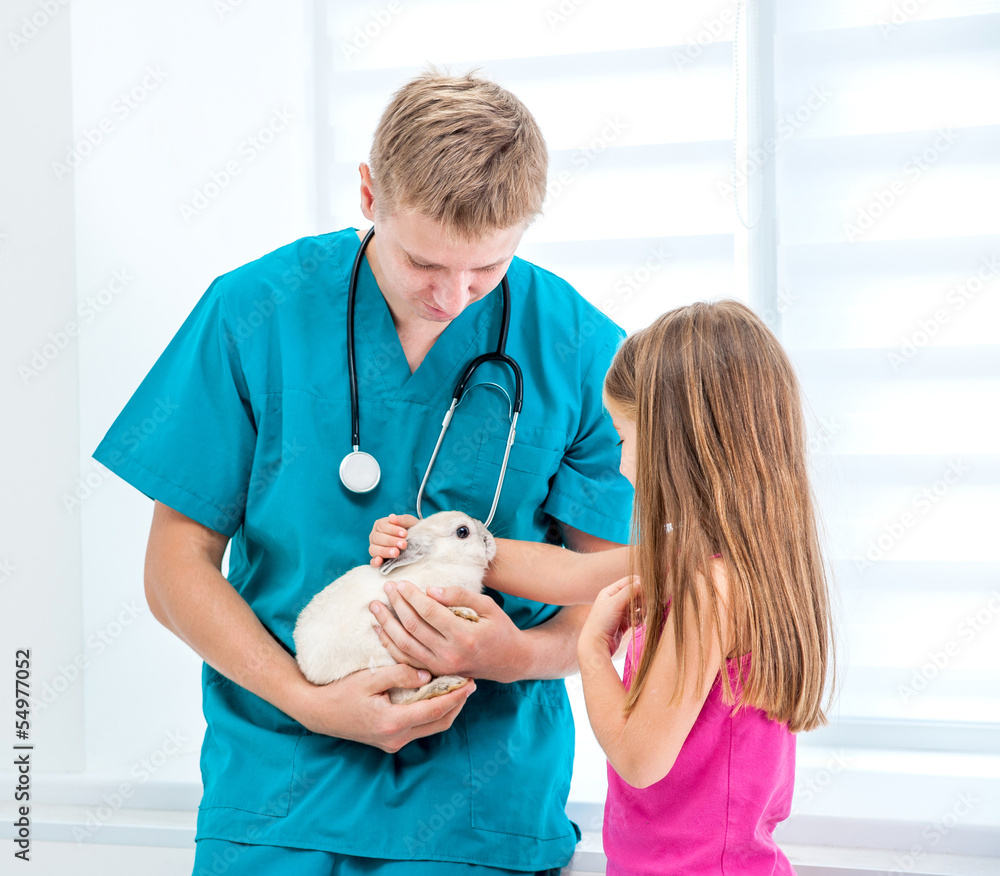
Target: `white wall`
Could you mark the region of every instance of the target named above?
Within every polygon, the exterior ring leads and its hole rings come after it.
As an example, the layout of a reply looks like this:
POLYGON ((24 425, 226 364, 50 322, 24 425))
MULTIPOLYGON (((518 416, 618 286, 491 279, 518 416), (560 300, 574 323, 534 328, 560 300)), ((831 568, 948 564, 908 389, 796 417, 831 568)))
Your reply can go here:
MULTIPOLYGON (((58 146, 71 138, 73 117, 68 14, 63 10, 32 38, 11 44, 7 29, 20 36, 20 12, 30 15, 35 5, 17 2, 4 8, 4 45, 0 55, 0 104, 4 121, 0 173, 0 355, 4 364, 0 371, 0 444, 5 462, 0 487, 0 615, 3 685, 13 695, 14 649, 30 647, 34 688, 54 677, 60 664, 70 665, 83 646, 79 521, 66 513, 59 500, 59 492, 78 477, 78 347, 63 331, 75 308, 75 231, 73 186, 58 183, 48 165, 58 146)), ((83 687, 69 684, 45 715, 33 715, 28 744, 34 743, 52 769, 83 768, 83 687)))
POLYGON ((10 467, 0 520, 0 581, 4 562, 14 569, 0 588, 0 621, 5 645, 32 647, 34 693, 60 690, 50 707, 35 709, 36 771, 126 769, 159 751, 176 751, 169 734, 183 739, 182 752, 195 755, 202 736, 198 657, 156 623, 144 605, 142 563, 152 503, 89 458, 104 433, 212 278, 300 236, 314 233, 313 181, 310 3, 254 4, 231 0, 188 0, 162 5, 109 0, 80 0, 50 15, 36 2, 18 1, 3 19, 13 34, 37 32, 15 50, 0 52, 4 116, 21 122, 5 129, 1 169, 5 195, 0 206, 0 250, 5 318, 0 320, 4 414, 3 448, 10 467), (39 349, 44 367, 25 383, 16 366, 29 363, 39 349), (49 332, 65 340, 65 349, 44 360, 49 332), (76 661, 87 666, 77 679, 64 670, 76 661))

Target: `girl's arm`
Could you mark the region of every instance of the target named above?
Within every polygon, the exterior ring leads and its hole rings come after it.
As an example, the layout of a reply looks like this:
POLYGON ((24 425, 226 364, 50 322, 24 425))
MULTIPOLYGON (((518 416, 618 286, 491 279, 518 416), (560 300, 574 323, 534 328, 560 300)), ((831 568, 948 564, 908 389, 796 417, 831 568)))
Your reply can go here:
MULTIPOLYGON (((511 595, 555 605, 591 604, 603 587, 629 573, 629 548, 625 547, 584 553, 548 544, 497 538, 497 554, 487 572, 484 582, 488 587, 511 595)), ((379 566, 384 558, 395 557, 406 545, 406 529, 417 521, 413 516, 392 514, 375 522, 371 535, 369 553, 373 557, 372 565, 379 566)))
POLYGON ((683 698, 669 704, 679 672, 673 623, 666 623, 649 675, 631 712, 625 714, 626 691, 610 658, 628 627, 629 596, 635 579, 626 578, 604 589, 599 595, 581 634, 578 648, 579 662, 588 716, 596 737, 612 766, 627 783, 638 788, 647 787, 664 778, 672 767, 701 710, 723 662, 723 658, 713 621, 699 631, 692 611, 686 612, 684 635, 685 674, 683 698), (698 647, 701 636, 707 644, 705 670, 698 672, 698 647))
POLYGON ((484 583, 491 588, 511 595, 556 605, 592 604, 604 586, 628 574, 630 548, 626 546, 588 553, 583 553, 550 544, 502 539, 496 539, 497 554, 488 571, 484 583))

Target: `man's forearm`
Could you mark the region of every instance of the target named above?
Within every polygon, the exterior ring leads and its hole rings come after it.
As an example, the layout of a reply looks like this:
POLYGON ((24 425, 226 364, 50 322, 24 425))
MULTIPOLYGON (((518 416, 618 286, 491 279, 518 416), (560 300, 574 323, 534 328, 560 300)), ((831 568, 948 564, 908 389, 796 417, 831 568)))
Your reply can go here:
POLYGON ((159 621, 190 646, 207 663, 226 677, 295 718, 298 696, 306 692, 309 683, 302 675, 295 660, 269 633, 243 598, 211 563, 181 558, 166 563, 147 574, 147 590, 153 612, 159 621))
POLYGON ((306 693, 309 686, 293 657, 272 637, 243 598, 221 573, 220 566, 229 539, 204 527, 167 506, 156 502, 146 555, 145 574, 146 595, 153 615, 221 674, 295 718, 298 698, 306 693))
POLYGON ((529 679, 556 679, 575 674, 578 668, 577 644, 580 631, 589 613, 589 606, 569 606, 562 609, 551 619, 537 626, 522 632, 519 652, 509 663, 510 676, 500 680, 507 682, 529 679))

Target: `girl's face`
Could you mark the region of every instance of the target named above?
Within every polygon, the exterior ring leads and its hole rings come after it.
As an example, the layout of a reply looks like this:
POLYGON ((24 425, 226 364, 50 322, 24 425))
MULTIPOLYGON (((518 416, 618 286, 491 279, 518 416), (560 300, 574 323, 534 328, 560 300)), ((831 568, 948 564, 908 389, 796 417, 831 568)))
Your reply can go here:
POLYGON ((620 438, 621 453, 620 472, 635 487, 636 459, 636 426, 634 421, 624 416, 618 408, 605 399, 605 406, 611 415, 612 423, 620 438))

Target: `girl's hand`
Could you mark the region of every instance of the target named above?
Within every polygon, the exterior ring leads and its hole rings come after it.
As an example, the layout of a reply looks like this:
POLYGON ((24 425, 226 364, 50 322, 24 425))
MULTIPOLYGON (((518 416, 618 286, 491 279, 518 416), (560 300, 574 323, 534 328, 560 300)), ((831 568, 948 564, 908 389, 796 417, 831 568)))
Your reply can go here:
POLYGON ((406 539, 407 529, 419 521, 417 517, 406 514, 401 515, 391 514, 388 517, 377 519, 369 536, 370 541, 369 552, 372 558, 370 565, 377 567, 381 565, 384 559, 396 558, 407 545, 406 539))
POLYGON ((639 580, 636 576, 627 576, 600 591, 596 599, 580 636, 580 651, 610 656, 617 651, 624 635, 636 622, 629 609, 633 594, 638 594, 639 580))

